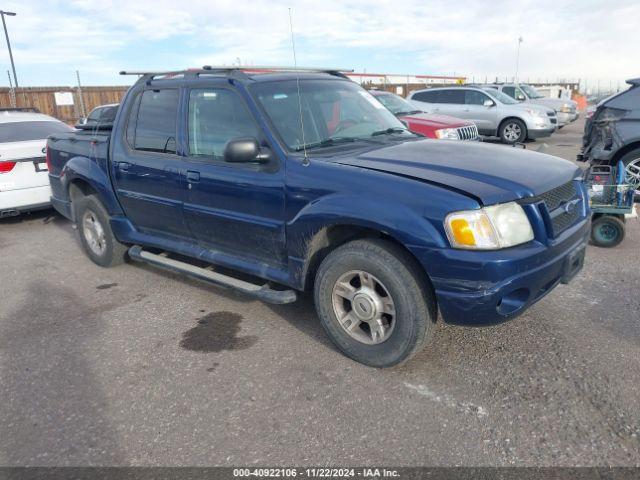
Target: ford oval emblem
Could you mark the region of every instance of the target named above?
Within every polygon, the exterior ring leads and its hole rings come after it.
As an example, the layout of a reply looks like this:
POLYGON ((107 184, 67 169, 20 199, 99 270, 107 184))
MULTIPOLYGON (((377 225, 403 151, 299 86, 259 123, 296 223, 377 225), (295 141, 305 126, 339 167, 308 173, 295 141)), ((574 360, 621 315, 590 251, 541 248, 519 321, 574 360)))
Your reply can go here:
POLYGON ((563 209, 565 213, 569 214, 573 212, 580 200, 579 199, 575 199, 565 203, 563 206, 563 209))

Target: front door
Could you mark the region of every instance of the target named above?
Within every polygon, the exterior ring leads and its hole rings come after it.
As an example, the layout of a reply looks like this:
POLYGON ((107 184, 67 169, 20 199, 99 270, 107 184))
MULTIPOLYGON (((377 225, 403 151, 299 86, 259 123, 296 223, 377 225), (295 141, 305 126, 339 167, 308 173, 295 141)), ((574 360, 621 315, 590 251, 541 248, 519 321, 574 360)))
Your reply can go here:
POLYGON ((111 165, 114 182, 118 198, 127 216, 138 230, 151 233, 169 235, 175 237, 190 237, 184 218, 182 210, 186 187, 181 174, 184 166, 184 159, 176 154, 176 148, 179 89, 150 90, 139 93, 129 115, 126 138, 129 147, 126 152, 115 156, 111 165))
POLYGON ((496 130, 497 116, 497 111, 495 102, 482 92, 475 90, 465 90, 465 103, 464 107, 461 111, 459 116, 475 123, 480 133, 487 134, 494 134, 496 130), (485 102, 492 102, 486 105, 485 102))
POLYGON ((241 137, 253 137, 265 146, 263 137, 258 126, 237 91, 224 87, 196 88, 189 91, 187 119, 188 145, 186 154, 189 163, 185 176, 187 184, 187 199, 184 205, 185 220, 193 234, 202 247, 278 266, 285 262, 284 184, 284 170, 275 157, 267 164, 233 164, 225 162, 223 154, 225 145, 229 140, 241 137))

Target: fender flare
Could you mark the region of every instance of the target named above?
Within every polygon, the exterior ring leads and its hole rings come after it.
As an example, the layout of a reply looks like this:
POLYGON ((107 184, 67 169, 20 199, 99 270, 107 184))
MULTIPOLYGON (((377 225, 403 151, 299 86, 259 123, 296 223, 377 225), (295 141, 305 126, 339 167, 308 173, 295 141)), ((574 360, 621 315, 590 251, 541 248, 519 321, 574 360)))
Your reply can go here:
POLYGON ((429 220, 416 211, 402 204, 389 202, 381 203, 380 199, 346 194, 334 194, 307 205, 286 225, 287 233, 287 249, 289 253, 292 282, 302 288, 305 284, 308 271, 314 254, 326 245, 326 232, 333 227, 358 227, 379 232, 391 238, 410 251, 413 246, 436 248, 446 248, 446 242, 442 235, 429 220))
POLYGON ((95 191, 110 215, 121 215, 124 213, 120 205, 115 196, 109 176, 95 161, 83 156, 76 156, 67 161, 61 172, 61 180, 66 192, 68 192, 71 185, 75 181, 79 180, 89 185, 95 191))

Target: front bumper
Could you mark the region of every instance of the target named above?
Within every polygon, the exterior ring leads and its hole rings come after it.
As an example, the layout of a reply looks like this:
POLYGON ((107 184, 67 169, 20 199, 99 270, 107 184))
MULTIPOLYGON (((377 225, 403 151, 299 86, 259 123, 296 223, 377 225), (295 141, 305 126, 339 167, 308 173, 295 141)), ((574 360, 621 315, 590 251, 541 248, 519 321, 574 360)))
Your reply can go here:
POLYGON ((551 240, 548 246, 535 240, 526 245, 498 251, 469 251, 448 249, 414 252, 430 275, 435 291, 439 309, 445 322, 458 325, 481 326, 501 323, 516 317, 547 294, 560 283, 569 281, 581 268, 588 236, 590 232, 590 219, 586 218, 562 234, 560 241, 551 240), (441 265, 440 269, 434 269, 434 265, 441 265))
POLYGON ((543 128, 534 128, 528 130, 528 138, 533 139, 548 137, 552 135, 556 130, 556 125, 551 127, 543 128))

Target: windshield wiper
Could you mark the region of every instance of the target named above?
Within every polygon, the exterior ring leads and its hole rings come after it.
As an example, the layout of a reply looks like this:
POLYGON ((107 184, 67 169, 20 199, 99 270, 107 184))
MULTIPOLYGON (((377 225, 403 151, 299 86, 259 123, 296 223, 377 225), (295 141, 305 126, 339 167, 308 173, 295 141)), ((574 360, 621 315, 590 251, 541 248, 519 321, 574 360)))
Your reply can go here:
POLYGON ((396 127, 392 127, 383 130, 375 131, 370 135, 372 136, 387 135, 397 133, 403 133, 408 131, 407 129, 396 127))
POLYGON ((411 115, 425 113, 421 110, 414 110, 410 111, 404 111, 396 112, 395 115, 398 116, 411 115))
POLYGON ((299 151, 325 147, 331 146, 342 143, 347 143, 354 142, 359 139, 351 137, 331 137, 315 142, 311 142, 306 144, 295 147, 294 151, 299 151))

